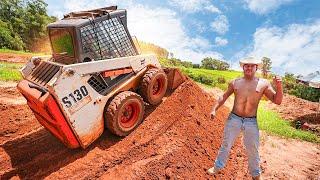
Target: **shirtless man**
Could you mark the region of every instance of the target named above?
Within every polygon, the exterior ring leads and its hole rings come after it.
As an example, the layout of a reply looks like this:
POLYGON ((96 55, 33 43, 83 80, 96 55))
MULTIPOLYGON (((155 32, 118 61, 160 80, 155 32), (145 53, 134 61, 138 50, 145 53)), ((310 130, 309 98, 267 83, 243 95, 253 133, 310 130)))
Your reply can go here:
POLYGON ((236 79, 230 82, 228 88, 223 95, 217 101, 213 106, 211 114, 211 118, 215 117, 217 109, 224 104, 226 100, 231 94, 235 94, 233 109, 229 116, 224 129, 224 134, 223 141, 218 153, 214 166, 206 171, 211 175, 215 174, 225 166, 229 153, 234 141, 241 131, 243 131, 243 139, 249 162, 249 171, 253 179, 260 179, 261 170, 259 164, 260 159, 258 151, 259 145, 259 133, 256 116, 259 102, 262 96, 264 95, 274 103, 279 105, 281 103, 283 96, 281 78, 277 76, 272 80, 276 88, 276 92, 268 81, 264 79, 255 77, 255 74, 261 63, 253 58, 247 58, 240 61, 240 65, 243 69, 244 77, 236 79))

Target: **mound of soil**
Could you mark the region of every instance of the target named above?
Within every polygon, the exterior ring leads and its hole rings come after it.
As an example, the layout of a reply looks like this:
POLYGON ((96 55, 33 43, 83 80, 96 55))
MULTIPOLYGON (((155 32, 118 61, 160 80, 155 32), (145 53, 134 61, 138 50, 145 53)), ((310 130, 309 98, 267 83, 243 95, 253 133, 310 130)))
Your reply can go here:
POLYGON ((310 130, 314 131, 316 134, 320 136, 320 112, 318 112, 318 109, 320 104, 316 102, 313 102, 302 99, 291 95, 285 94, 282 101, 281 105, 277 105, 273 104, 270 102, 268 103, 268 107, 274 110, 279 113, 282 118, 292 121, 292 125, 295 126, 296 122, 300 121, 301 124, 308 123, 310 127, 310 130))
MULTIPOLYGON (((23 117, 31 121, 23 120, 26 134, 21 136, 15 134, 0 143, 0 177, 5 179, 13 177, 26 178, 40 178, 47 177, 51 179, 63 178, 74 179, 91 179, 95 178, 114 179, 204 179, 212 178, 205 171, 212 166, 221 143, 224 124, 230 111, 225 107, 220 108, 215 119, 210 119, 209 115, 212 105, 215 100, 201 89, 192 81, 187 81, 178 88, 157 107, 148 105, 144 122, 130 135, 122 139, 111 134, 107 131, 95 142, 86 149, 69 150, 65 147, 47 131, 34 124, 36 121, 27 105, 12 105, 16 108, 3 106, 5 113, 1 113, 1 119, 10 118, 14 122, 23 117), (11 115, 18 112, 17 116, 11 115)), ((216 175, 216 179, 244 179, 249 178, 246 158, 238 138, 232 150, 226 168, 216 175)))

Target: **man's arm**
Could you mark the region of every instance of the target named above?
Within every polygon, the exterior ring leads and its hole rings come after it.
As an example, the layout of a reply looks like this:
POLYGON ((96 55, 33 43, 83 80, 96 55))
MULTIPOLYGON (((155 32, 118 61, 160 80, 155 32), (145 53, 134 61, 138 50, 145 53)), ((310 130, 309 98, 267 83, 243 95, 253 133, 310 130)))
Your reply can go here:
POLYGON ((264 93, 268 99, 272 101, 274 103, 278 105, 280 105, 282 101, 283 97, 283 93, 282 82, 281 77, 277 76, 276 76, 273 78, 273 82, 276 88, 276 92, 272 87, 270 83, 269 83, 267 88, 264 93))
POLYGON ((211 114, 211 118, 214 118, 216 114, 216 111, 224 104, 227 99, 234 91, 233 85, 233 81, 231 81, 228 86, 228 88, 224 93, 223 95, 218 98, 218 99, 214 104, 212 108, 211 114))

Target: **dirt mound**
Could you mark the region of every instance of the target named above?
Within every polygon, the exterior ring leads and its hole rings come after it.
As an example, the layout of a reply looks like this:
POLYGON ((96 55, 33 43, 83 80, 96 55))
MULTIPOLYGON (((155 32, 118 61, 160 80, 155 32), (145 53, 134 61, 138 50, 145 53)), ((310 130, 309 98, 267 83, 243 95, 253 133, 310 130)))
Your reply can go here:
MULTIPOLYGON (((32 122, 23 121, 28 133, 21 136, 14 135, 0 144, 0 177, 5 179, 17 176, 21 178, 38 178, 47 177, 51 179, 63 178, 74 179, 82 178, 91 179, 101 177, 107 179, 154 179, 158 178, 189 179, 206 179, 211 177, 205 173, 207 169, 212 166, 220 145, 222 138, 223 127, 229 111, 226 107, 221 107, 215 120, 210 119, 209 114, 214 99, 202 90, 191 80, 181 85, 176 91, 157 107, 148 106, 145 120, 133 133, 122 139, 111 134, 107 131, 93 144, 86 150, 79 149, 71 150, 65 147, 47 131, 34 124, 36 121, 27 105, 21 105, 20 109, 15 109, 11 107, 4 108, 5 113, 1 113, 1 119, 10 117, 16 111, 21 114, 11 118, 14 122, 19 118, 24 117, 32 122)), ((238 139, 233 148, 226 168, 215 176, 220 179, 237 179, 249 178, 247 170, 247 162, 238 139)))
POLYGON ((310 129, 318 135, 320 136, 320 112, 318 112, 319 104, 320 103, 308 101, 291 95, 285 94, 282 101, 281 105, 277 105, 273 104, 270 102, 268 103, 268 107, 274 110, 279 113, 282 118, 292 121, 292 125, 295 126, 296 122, 300 120, 300 124, 308 123, 310 127, 310 129))
MULTIPOLYGON (((282 101, 281 105, 276 105, 269 102, 267 106, 274 110, 275 110, 280 113, 280 115, 286 119, 290 120, 294 120, 301 116, 304 116, 309 114, 313 114, 317 112, 318 108, 318 103, 309 101, 296 97, 292 95, 285 94, 282 101)), ((318 122, 320 125, 320 118, 318 122)))

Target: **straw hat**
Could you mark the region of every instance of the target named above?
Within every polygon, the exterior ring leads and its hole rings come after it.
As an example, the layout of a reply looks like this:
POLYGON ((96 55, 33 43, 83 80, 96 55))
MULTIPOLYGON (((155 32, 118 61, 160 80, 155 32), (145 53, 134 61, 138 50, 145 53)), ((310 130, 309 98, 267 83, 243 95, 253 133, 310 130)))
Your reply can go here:
POLYGON ((246 64, 256 64, 258 67, 258 69, 262 67, 262 65, 261 61, 255 58, 251 57, 246 57, 248 58, 241 59, 239 62, 242 69, 243 67, 243 65, 246 64))

